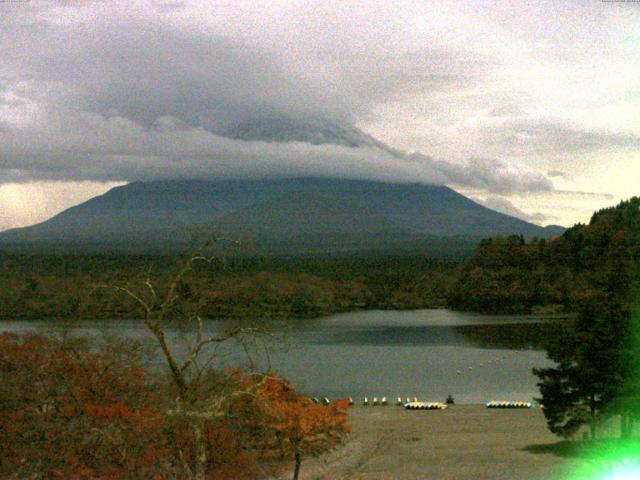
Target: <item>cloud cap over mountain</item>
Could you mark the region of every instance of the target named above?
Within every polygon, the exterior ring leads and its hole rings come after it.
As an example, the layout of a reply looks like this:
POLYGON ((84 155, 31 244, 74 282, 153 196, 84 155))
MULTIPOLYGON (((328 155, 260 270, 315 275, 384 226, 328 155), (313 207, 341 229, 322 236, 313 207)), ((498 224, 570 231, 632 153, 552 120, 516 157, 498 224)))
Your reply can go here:
MULTIPOLYGON (((497 191, 530 190, 550 190, 553 186, 546 176, 528 171, 521 171, 509 163, 476 158, 462 164, 452 164, 419 154, 408 155, 378 143, 355 128, 347 129, 350 136, 337 138, 325 135, 320 143, 283 139, 275 141, 230 138, 199 127, 191 127, 167 117, 160 117, 150 128, 120 116, 107 118, 95 114, 82 113, 74 115, 49 115, 46 125, 37 130, 17 129, 1 134, 8 168, 4 173, 6 180, 19 181, 27 179, 82 180, 149 180, 165 178, 249 178, 318 175, 323 176, 443 184, 460 184, 497 191), (333 142, 352 143, 347 145, 333 142)), ((313 135, 301 128, 291 133, 313 135)))
MULTIPOLYGON (((360 116, 366 116, 378 101, 400 89, 412 87, 403 63, 390 67, 396 71, 373 74, 376 88, 365 88, 361 74, 350 72, 349 63, 328 66, 318 58, 303 62, 301 50, 288 55, 289 44, 278 48, 266 41, 256 45, 242 35, 231 36, 212 29, 183 28, 169 16, 149 11, 137 4, 129 5, 58 7, 27 7, 36 18, 7 21, 3 41, 4 98, 24 114, 4 122, 0 137, 4 153, 3 180, 43 179, 86 180, 128 180, 179 177, 304 174, 474 185, 480 176, 484 186, 509 190, 514 183, 520 188, 551 189, 551 183, 544 175, 505 167, 504 162, 495 162, 495 171, 487 160, 456 165, 419 155, 404 159, 374 142, 361 142, 363 135, 351 125, 360 116), (357 137, 352 145, 333 146, 331 137, 310 146, 306 138, 293 143, 296 132, 282 142, 252 142, 261 138, 224 138, 229 129, 250 121, 271 129, 270 123, 284 119, 303 132, 316 119, 339 128, 351 128, 357 137), (68 14, 63 22, 54 16, 55 12, 68 14), (348 73, 357 78, 342 78, 348 73)), ((435 50, 424 53, 451 69, 462 71, 442 74, 439 68, 433 68, 430 82, 448 84, 468 73, 457 53, 435 50)), ((352 68, 365 70, 362 61, 352 68)))

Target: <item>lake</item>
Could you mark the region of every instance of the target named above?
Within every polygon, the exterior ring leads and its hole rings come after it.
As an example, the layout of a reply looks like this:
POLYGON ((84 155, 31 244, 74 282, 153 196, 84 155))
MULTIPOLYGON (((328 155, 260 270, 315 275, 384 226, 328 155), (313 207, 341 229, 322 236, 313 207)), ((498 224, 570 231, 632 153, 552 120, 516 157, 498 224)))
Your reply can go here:
MULTIPOLYGON (((480 315, 439 309, 408 311, 363 311, 339 314, 311 320, 300 320, 269 324, 273 339, 268 341, 268 355, 261 353, 255 355, 259 364, 264 364, 268 357, 273 369, 290 380, 298 389, 311 395, 337 398, 351 396, 359 402, 365 396, 395 398, 417 397, 427 401, 443 401, 449 393, 460 403, 483 403, 490 400, 515 400, 532 401, 538 394, 535 377, 530 369, 551 365, 541 346, 552 335, 562 318, 550 316, 526 316, 480 315)), ((96 336, 115 333, 147 343, 153 341, 141 321, 85 321, 75 330, 78 334, 96 336)), ((54 322, 0 322, 0 331, 26 332, 41 329, 45 331, 58 328, 54 322)), ((228 351, 222 351, 228 364, 240 362, 240 349, 236 345, 228 351)), ((230 322, 211 320, 205 323, 207 332, 215 332, 230 326, 230 322)), ((177 325, 168 328, 175 341, 186 334, 177 325)), ((263 352, 263 342, 250 348, 251 352, 263 352)))

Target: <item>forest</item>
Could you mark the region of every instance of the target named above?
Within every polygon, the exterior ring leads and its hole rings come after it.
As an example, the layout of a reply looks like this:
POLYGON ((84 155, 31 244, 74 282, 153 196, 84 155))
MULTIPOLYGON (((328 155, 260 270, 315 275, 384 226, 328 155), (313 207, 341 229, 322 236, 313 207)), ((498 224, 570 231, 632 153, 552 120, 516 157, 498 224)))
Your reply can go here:
POLYGON ((499 237, 483 240, 471 256, 465 259, 453 275, 447 294, 447 305, 453 309, 495 313, 528 313, 534 311, 558 311, 575 312, 579 308, 586 290, 609 288, 607 282, 622 282, 629 278, 628 270, 632 267, 640 240, 640 233, 638 229, 640 198, 633 198, 616 206, 595 212, 588 225, 578 224, 569 229, 562 235, 548 240, 534 239, 527 243, 521 236, 499 237))
MULTIPOLYGON (((178 286, 183 308, 209 318, 305 318, 358 309, 408 309, 441 307, 445 304, 449 278, 458 264, 451 260, 434 260, 418 256, 316 257, 233 257, 220 257, 195 265, 193 271, 178 286)), ((112 255, 25 255, 0 253, 0 319, 66 319, 70 318, 119 319, 139 318, 141 314, 135 302, 125 300, 112 289, 104 286, 122 286, 136 291, 145 288, 145 282, 150 279, 162 291, 183 258, 178 256, 112 255)))
MULTIPOLYGON (((550 254, 565 258, 565 266, 571 273, 575 281, 568 300, 576 316, 564 324, 562 330, 547 346, 547 357, 554 362, 552 367, 533 370, 539 379, 539 386, 548 428, 555 434, 569 438, 587 424, 591 440, 597 439, 599 427, 603 421, 617 416, 620 420, 620 436, 623 442, 632 441, 636 425, 640 417, 640 198, 634 198, 615 207, 600 211, 594 214, 589 225, 574 227, 549 247, 550 254)), ((637 439, 634 448, 637 456, 638 448, 637 439)))
POLYGON ((591 439, 597 439, 598 425, 604 420, 616 416, 620 418, 620 434, 625 440, 632 437, 634 426, 640 419, 640 200, 636 197, 617 205, 595 212, 587 225, 578 224, 566 231, 563 235, 546 241, 535 239, 528 243, 518 236, 487 239, 456 269, 447 294, 448 306, 459 309, 489 312, 569 311, 574 317, 560 325, 558 332, 546 346, 547 357, 554 362, 554 366, 533 371, 539 377, 540 401, 545 405, 544 414, 551 432, 569 439, 585 425, 589 426, 591 439))

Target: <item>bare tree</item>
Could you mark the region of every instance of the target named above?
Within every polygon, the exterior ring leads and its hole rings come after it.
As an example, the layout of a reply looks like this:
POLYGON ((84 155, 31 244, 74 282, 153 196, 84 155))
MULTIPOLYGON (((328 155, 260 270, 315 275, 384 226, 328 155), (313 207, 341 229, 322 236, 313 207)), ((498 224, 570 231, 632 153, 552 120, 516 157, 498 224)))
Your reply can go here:
MULTIPOLYGON (((142 293, 136 293, 129 288, 118 286, 101 285, 121 292, 133 299, 142 309, 144 323, 155 339, 168 368, 171 380, 176 392, 176 406, 167 413, 186 419, 192 434, 194 445, 194 460, 190 462, 187 455, 178 448, 176 453, 185 478, 196 480, 204 480, 207 466, 207 450, 204 425, 206 421, 227 415, 232 402, 237 396, 250 395, 260 386, 260 382, 253 384, 250 390, 238 390, 223 381, 209 384, 207 390, 202 388, 204 374, 217 360, 215 346, 234 340, 246 345, 246 340, 266 333, 263 329, 252 326, 239 326, 210 335, 206 334, 202 318, 197 314, 188 315, 186 319, 193 330, 190 338, 185 335, 182 353, 168 337, 167 329, 169 320, 177 320, 171 316, 180 301, 179 288, 186 276, 192 272, 197 262, 211 263, 219 258, 215 256, 207 256, 205 252, 214 242, 210 241, 185 260, 171 279, 165 293, 159 294, 148 274, 142 293)), ((251 366, 255 365, 248 349, 243 349, 249 357, 251 366)), ((263 375, 262 382, 269 376, 263 375)))

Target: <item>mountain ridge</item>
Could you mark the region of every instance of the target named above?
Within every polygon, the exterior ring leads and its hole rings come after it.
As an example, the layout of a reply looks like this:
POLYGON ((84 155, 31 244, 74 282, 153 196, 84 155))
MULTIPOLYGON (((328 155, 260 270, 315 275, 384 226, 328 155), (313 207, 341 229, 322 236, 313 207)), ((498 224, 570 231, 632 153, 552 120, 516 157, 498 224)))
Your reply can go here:
POLYGON ((133 183, 113 188, 104 194, 68 209, 46 221, 32 226, 0 232, 0 246, 44 247, 48 245, 91 244, 103 249, 121 249, 123 244, 147 244, 151 248, 180 249, 191 242, 196 231, 222 231, 228 235, 248 239, 264 251, 286 252, 289 245, 294 252, 321 251, 399 250, 409 249, 414 245, 449 239, 465 239, 472 241, 496 235, 522 234, 525 238, 554 236, 556 232, 486 208, 447 187, 413 183, 399 183, 314 177, 298 177, 260 180, 167 180, 133 183))

